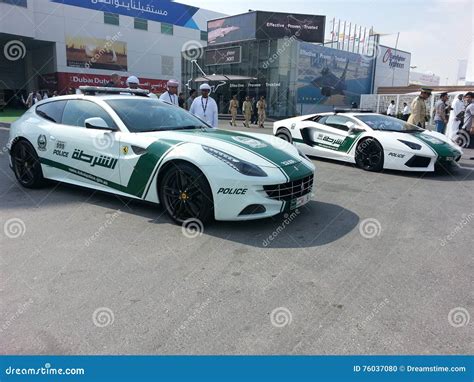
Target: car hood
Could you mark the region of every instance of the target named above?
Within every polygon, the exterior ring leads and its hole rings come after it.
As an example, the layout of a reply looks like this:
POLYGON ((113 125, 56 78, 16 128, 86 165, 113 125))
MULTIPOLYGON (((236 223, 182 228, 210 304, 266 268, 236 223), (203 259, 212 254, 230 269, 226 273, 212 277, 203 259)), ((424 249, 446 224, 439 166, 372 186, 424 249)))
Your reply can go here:
POLYGON ((156 140, 166 140, 181 143, 197 144, 214 148, 243 160, 247 161, 262 167, 275 167, 283 169, 292 179, 296 176, 305 176, 312 172, 314 168, 311 163, 300 157, 296 148, 292 145, 278 138, 272 136, 261 134, 248 134, 217 129, 195 129, 193 130, 184 130, 142 133, 136 134, 137 138, 156 140))
POLYGON ((436 153, 440 157, 449 157, 462 155, 462 151, 444 135, 439 133, 426 130, 422 131, 404 132, 392 132, 384 131, 379 133, 383 134, 385 137, 390 136, 391 139, 407 141, 422 145, 424 148, 426 146, 436 153))

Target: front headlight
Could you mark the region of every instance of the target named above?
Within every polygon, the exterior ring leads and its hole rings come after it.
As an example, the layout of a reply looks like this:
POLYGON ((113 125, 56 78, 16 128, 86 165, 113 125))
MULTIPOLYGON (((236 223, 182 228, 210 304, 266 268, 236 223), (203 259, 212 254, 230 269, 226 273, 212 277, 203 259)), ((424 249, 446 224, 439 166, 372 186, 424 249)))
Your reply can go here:
POLYGON ((421 150, 422 146, 416 143, 399 139, 398 140, 407 146, 414 150, 421 150))
POLYGON ((260 168, 256 165, 246 161, 237 158, 231 155, 216 149, 203 145, 202 147, 204 151, 227 164, 229 166, 240 173, 248 176, 265 177, 268 175, 260 168))

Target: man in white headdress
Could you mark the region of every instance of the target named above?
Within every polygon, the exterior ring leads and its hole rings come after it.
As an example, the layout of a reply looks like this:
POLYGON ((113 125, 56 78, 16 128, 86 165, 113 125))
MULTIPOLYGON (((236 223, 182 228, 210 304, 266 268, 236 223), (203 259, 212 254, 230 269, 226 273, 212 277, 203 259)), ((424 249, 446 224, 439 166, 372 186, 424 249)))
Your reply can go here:
POLYGON ((136 76, 132 75, 127 78, 126 83, 128 87, 128 88, 133 89, 139 89, 139 84, 140 86, 139 80, 136 76))
POLYGON ((216 103, 214 99, 209 96, 211 88, 206 82, 200 86, 201 96, 195 98, 193 102, 189 111, 196 116, 200 118, 206 122, 214 128, 218 128, 218 108, 216 103))
POLYGON ((451 110, 446 130, 446 135, 449 139, 454 140, 459 129, 461 120, 458 115, 465 110, 463 99, 463 94, 460 94, 456 97, 455 97, 451 105, 451 110))
POLYGON ((169 80, 167 83, 167 91, 162 94, 159 98, 161 100, 168 103, 172 104, 176 106, 179 106, 178 101, 178 88, 179 84, 177 80, 169 80))

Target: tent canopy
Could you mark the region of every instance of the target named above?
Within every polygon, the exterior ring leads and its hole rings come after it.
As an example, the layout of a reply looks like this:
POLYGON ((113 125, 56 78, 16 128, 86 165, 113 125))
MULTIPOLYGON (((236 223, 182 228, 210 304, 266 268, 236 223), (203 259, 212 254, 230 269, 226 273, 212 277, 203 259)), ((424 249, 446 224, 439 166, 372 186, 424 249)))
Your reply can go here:
POLYGON ((257 78, 253 77, 242 76, 236 75, 223 75, 211 74, 213 75, 209 75, 198 77, 192 80, 195 82, 199 82, 228 81, 242 81, 257 80, 257 78))

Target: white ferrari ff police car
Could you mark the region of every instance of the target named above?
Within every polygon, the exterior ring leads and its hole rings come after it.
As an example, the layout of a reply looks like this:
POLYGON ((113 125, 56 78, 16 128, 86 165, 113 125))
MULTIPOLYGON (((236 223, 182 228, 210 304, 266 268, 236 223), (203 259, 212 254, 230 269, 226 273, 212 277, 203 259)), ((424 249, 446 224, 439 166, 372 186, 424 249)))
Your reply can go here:
POLYGON ((9 140, 10 164, 19 183, 24 187, 33 188, 43 185, 47 179, 73 184, 129 197, 162 204, 171 218, 181 223, 191 219, 198 219, 204 222, 211 218, 218 220, 248 220, 268 217, 300 207, 311 199, 315 169, 311 161, 290 144, 268 135, 229 132, 211 128, 199 119, 182 109, 152 98, 139 96, 144 92, 130 90, 128 94, 98 94, 102 92, 113 93, 113 89, 83 88, 84 94, 56 97, 40 102, 31 108, 11 126, 9 140))
POLYGON ((295 145, 307 155, 354 163, 362 169, 370 171, 378 171, 385 169, 428 172, 435 170, 435 165, 449 164, 458 161, 462 155, 462 151, 444 135, 436 132, 425 130, 401 120, 380 114, 359 112, 336 112, 309 115, 292 118, 275 122, 273 128, 274 135, 295 145))

